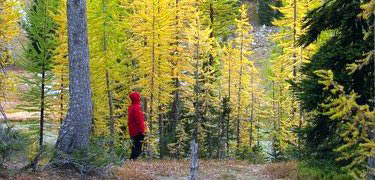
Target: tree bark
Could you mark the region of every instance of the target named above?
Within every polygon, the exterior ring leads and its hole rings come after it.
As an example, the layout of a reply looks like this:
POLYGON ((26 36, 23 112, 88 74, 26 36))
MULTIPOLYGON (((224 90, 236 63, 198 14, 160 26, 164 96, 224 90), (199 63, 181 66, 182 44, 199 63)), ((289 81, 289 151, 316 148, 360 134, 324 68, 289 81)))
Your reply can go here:
POLYGON ((3 118, 6 122, 8 120, 6 114, 2 105, 0 103, 0 114, 3 118))
MULTIPOLYGON (((201 117, 201 113, 199 99, 200 90, 199 83, 199 62, 200 52, 199 50, 200 46, 199 41, 197 45, 195 45, 196 49, 194 57, 195 57, 195 89, 194 87, 195 100, 194 104, 196 116, 194 122, 193 141, 192 139, 191 146, 191 161, 192 159, 190 170, 190 175, 189 180, 195 180, 197 179, 198 163, 198 132, 199 124, 201 117)), ((200 39, 199 32, 197 38, 200 39)), ((198 21, 200 20, 195 20, 198 21)))
POLYGON ((44 125, 44 121, 45 103, 45 73, 44 64, 42 67, 41 91, 41 104, 40 113, 40 121, 39 138, 39 146, 41 150, 43 143, 43 137, 44 125))
MULTIPOLYGON (((114 130, 114 124, 113 105, 113 98, 110 79, 109 72, 108 68, 109 70, 107 51, 107 33, 106 29, 107 25, 106 18, 104 18, 103 27, 103 53, 105 54, 106 60, 106 73, 105 71, 106 77, 106 86, 108 99, 109 111, 109 124, 110 136, 110 140, 109 145, 110 143, 111 152, 115 151, 114 150, 115 133, 114 130)), ((106 2, 103 0, 102 1, 102 8, 103 16, 106 16, 106 2)))
POLYGON ((238 108, 237 117, 237 122, 236 126, 237 130, 236 132, 237 144, 237 150, 239 150, 240 144, 240 130, 241 108, 241 99, 242 83, 243 65, 243 56, 244 36, 243 32, 241 32, 241 36, 240 51, 240 68, 239 77, 238 94, 238 103, 237 110, 238 108))
POLYGON ((60 124, 62 124, 64 116, 64 92, 65 94, 64 89, 65 89, 64 85, 63 81, 64 83, 64 74, 63 76, 64 71, 62 69, 61 73, 62 73, 61 77, 60 92, 60 124))
POLYGON ((106 83, 108 99, 109 111, 109 116, 110 122, 109 120, 110 137, 110 142, 111 150, 113 153, 114 149, 115 134, 114 129, 114 123, 113 108, 113 99, 112 90, 110 88, 110 82, 108 69, 106 69, 106 83))
MULTIPOLYGON (((297 48, 296 44, 297 36, 296 32, 297 24, 297 0, 294 0, 293 5, 293 9, 294 13, 293 18, 293 81, 296 81, 297 72, 296 71, 296 65, 297 61, 296 48, 297 48)), ((296 109, 295 104, 295 95, 293 92, 292 103, 292 113, 291 111, 292 117, 292 119, 294 122, 296 109)))
POLYGON ((232 57, 232 52, 230 52, 229 60, 228 64, 228 72, 229 76, 228 83, 228 106, 230 110, 229 111, 227 116, 226 127, 226 152, 229 157, 229 150, 230 152, 229 145, 229 128, 230 124, 231 102, 231 90, 232 82, 231 84, 232 63, 231 65, 232 57))
POLYGON ((194 138, 191 144, 191 162, 190 173, 189 180, 195 180, 197 179, 198 169, 198 145, 194 138))
POLYGON ((56 143, 56 148, 62 152, 69 154, 76 150, 86 149, 89 143, 89 138, 92 127, 92 93, 90 84, 89 61, 88 33, 86 7, 86 0, 67 0, 68 27, 69 61, 70 76, 69 83, 70 100, 68 113, 65 120, 61 126, 57 142, 56 143))

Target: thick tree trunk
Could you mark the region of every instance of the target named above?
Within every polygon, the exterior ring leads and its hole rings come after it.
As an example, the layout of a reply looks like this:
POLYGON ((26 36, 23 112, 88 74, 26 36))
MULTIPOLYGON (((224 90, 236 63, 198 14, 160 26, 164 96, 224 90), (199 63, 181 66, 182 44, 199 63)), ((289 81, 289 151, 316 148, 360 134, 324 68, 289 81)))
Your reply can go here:
POLYGON ((191 162, 190 173, 189 180, 195 180, 199 178, 197 178, 198 172, 198 145, 194 138, 191 144, 191 162))
MULTIPOLYGON (((199 49, 201 44, 197 44, 196 47, 195 56, 194 54, 195 60, 195 86, 194 90, 195 100, 194 104, 196 116, 194 122, 193 141, 192 139, 191 146, 191 160, 190 175, 189 180, 195 180, 197 179, 198 165, 198 133, 199 123, 201 119, 201 113, 199 99, 200 88, 199 85, 199 63, 200 53, 199 49)), ((201 37, 197 37, 198 39, 201 37)))
POLYGON ((70 76, 69 83, 70 100, 69 109, 65 120, 61 126, 58 139, 56 143, 56 148, 65 153, 70 154, 75 150, 86 149, 89 143, 89 138, 92 125, 92 94, 90 84, 89 61, 88 32, 87 25, 86 0, 67 0, 68 27, 69 61, 70 76))
POLYGON ((195 69, 195 107, 196 115, 194 125, 193 139, 191 143, 191 160, 190 175, 189 180, 195 180, 197 179, 198 165, 198 128, 201 115, 199 101, 199 89, 200 91, 199 84, 199 78, 198 80, 199 72, 199 51, 197 51, 195 69))

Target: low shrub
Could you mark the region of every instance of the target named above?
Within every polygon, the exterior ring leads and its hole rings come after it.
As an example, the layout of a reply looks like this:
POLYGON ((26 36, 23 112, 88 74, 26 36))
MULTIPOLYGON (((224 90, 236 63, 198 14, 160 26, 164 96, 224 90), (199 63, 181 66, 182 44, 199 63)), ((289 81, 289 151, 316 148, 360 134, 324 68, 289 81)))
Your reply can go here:
POLYGON ((293 179, 314 180, 349 180, 353 179, 342 171, 341 172, 340 168, 333 165, 323 160, 319 161, 315 160, 308 161, 287 161, 266 165, 265 168, 266 174, 272 177, 272 179, 293 179))
POLYGON ((256 145, 250 148, 248 145, 246 145, 239 151, 237 151, 237 155, 236 153, 238 159, 245 160, 249 162, 249 163, 256 164, 262 164, 266 162, 266 159, 262 146, 258 145, 256 145))
POLYGON ((296 175, 296 171, 297 173, 298 163, 295 161, 286 161, 288 162, 284 162, 269 164, 265 166, 266 173, 274 179, 286 179, 296 175))
POLYGON ((353 178, 347 174, 340 169, 340 167, 336 167, 336 166, 328 162, 323 161, 325 160, 319 161, 315 160, 312 160, 308 161, 304 161, 299 163, 298 168, 297 177, 298 179, 311 180, 350 180, 353 178))
POLYGON ((15 154, 15 153, 23 151, 28 142, 27 138, 24 136, 19 132, 13 129, 12 127, 5 124, 0 124, 0 168, 6 168, 6 164, 8 163, 15 154))

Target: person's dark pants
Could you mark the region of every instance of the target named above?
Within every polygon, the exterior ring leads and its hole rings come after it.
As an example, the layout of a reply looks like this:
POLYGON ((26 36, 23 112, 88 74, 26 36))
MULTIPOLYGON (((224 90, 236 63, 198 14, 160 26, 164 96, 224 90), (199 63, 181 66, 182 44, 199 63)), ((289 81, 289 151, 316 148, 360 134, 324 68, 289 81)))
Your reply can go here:
POLYGON ((130 159, 135 159, 133 160, 137 159, 142 152, 142 148, 143 142, 145 136, 143 135, 136 135, 138 136, 131 137, 133 145, 132 143, 132 150, 130 159))

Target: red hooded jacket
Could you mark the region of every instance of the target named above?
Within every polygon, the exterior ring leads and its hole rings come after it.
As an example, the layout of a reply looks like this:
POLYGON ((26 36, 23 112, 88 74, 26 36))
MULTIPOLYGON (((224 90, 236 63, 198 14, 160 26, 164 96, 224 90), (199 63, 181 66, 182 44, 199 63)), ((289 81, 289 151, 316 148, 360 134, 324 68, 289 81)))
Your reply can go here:
POLYGON ((132 137, 143 134, 144 136, 145 132, 145 126, 143 112, 142 114, 140 102, 141 98, 139 93, 138 92, 134 92, 129 95, 129 96, 132 102, 132 103, 128 108, 128 123, 129 133, 131 137, 132 137))

